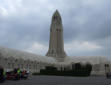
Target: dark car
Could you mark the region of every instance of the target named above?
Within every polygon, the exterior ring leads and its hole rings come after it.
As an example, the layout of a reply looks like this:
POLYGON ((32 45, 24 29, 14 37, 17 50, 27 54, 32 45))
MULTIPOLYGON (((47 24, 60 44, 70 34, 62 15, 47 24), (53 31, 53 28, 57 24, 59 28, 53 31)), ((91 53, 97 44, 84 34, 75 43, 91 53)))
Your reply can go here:
POLYGON ((17 72, 19 68, 15 68, 13 71, 14 75, 14 78, 12 79, 16 80, 20 80, 20 74, 17 73, 19 72, 17 72))
POLYGON ((21 71, 21 77, 19 78, 23 79, 27 79, 28 78, 28 74, 26 70, 22 70, 24 71, 21 71))
POLYGON ((19 80, 20 78, 20 74, 17 73, 17 70, 19 69, 15 69, 12 71, 10 71, 6 73, 6 79, 9 80, 19 80))
POLYGON ((6 72, 6 79, 9 80, 13 80, 14 79, 14 75, 13 71, 9 71, 11 72, 6 72))
POLYGON ((6 73, 6 79, 9 80, 14 80, 27 79, 28 77, 28 72, 25 70, 22 71, 18 68, 16 68, 12 71, 10 71, 6 73), (20 72, 21 73, 18 73, 18 69, 20 72))
POLYGON ((0 82, 3 82, 5 79, 4 70, 1 66, 0 68, 0 82))

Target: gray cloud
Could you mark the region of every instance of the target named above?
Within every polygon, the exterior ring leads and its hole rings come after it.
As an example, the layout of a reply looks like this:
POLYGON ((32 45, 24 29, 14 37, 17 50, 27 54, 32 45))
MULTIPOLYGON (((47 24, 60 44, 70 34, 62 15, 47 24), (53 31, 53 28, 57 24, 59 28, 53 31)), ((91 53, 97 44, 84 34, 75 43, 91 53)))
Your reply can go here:
MULTIPOLYGON (((65 0, 67 1, 61 0, 35 0, 9 0, 7 3, 7 0, 1 0, 0 5, 0 30, 1 28, 0 35, 0 45, 3 46, 17 49, 24 50, 29 47, 30 47, 36 42, 48 47, 49 39, 49 32, 51 20, 51 17, 54 11, 57 9, 59 10, 62 17, 63 24, 64 30, 64 38, 65 44, 70 44, 75 41, 80 42, 80 43, 85 42, 94 43, 102 47, 100 48, 102 49, 97 49, 89 51, 86 48, 85 52, 84 50, 76 50, 76 48, 69 48, 75 51, 68 52, 68 55, 74 56, 75 55, 98 55, 109 56, 111 55, 110 51, 111 49, 110 44, 111 46, 111 23, 110 25, 111 20, 111 16, 110 5, 111 1, 107 0, 65 0)), ((44 55, 47 51, 47 50, 43 53, 44 55)))

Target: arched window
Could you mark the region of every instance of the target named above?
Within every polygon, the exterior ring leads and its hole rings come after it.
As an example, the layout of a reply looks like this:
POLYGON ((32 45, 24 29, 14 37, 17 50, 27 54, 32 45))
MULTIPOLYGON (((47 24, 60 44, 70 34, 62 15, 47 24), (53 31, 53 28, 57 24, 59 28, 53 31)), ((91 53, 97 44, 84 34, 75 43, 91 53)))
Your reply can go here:
POLYGON ((15 59, 15 63, 16 62, 19 60, 15 59))
POLYGON ((29 69, 29 65, 27 63, 26 68, 29 69))
POLYGON ((21 64, 21 69, 23 69, 23 64, 21 64))
POLYGON ((57 18, 57 16, 54 16, 54 20, 58 19, 57 18))
POLYGON ((5 63, 7 63, 7 58, 3 59, 5 60, 5 63))
POLYGON ((31 69, 31 65, 29 65, 29 69, 31 69))
POLYGON ((14 68, 14 63, 12 63, 12 68, 14 68))
POLYGON ((18 68, 20 68, 20 64, 18 64, 18 68))
POLYGON ((8 68, 11 68, 11 64, 9 62, 8 64, 8 68))

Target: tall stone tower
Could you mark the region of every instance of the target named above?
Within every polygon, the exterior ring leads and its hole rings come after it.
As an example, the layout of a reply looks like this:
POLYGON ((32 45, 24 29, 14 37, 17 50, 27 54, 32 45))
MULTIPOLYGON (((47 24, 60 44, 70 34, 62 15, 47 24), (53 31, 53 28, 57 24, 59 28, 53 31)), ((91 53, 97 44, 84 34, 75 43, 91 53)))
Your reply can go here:
POLYGON ((50 38, 49 49, 46 55, 47 56, 52 57, 59 61, 59 62, 63 62, 66 56, 66 54, 64 50, 64 46, 63 35, 63 31, 62 20, 60 15, 58 11, 59 10, 56 10, 52 17, 52 20, 50 30, 50 38))

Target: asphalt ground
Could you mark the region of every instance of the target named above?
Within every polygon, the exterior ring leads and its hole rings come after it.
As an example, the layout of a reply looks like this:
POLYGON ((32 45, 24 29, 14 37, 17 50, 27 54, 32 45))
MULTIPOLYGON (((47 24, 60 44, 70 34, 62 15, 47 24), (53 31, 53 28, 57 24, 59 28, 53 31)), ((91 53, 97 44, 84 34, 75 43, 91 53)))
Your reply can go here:
POLYGON ((0 83, 0 85, 111 85, 111 79, 107 79, 106 77, 71 77, 57 76, 30 76, 32 77, 28 77, 30 78, 26 80, 7 80, 3 83, 0 83))

